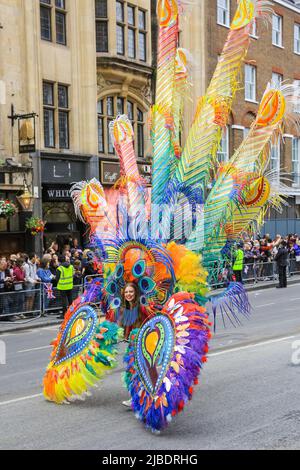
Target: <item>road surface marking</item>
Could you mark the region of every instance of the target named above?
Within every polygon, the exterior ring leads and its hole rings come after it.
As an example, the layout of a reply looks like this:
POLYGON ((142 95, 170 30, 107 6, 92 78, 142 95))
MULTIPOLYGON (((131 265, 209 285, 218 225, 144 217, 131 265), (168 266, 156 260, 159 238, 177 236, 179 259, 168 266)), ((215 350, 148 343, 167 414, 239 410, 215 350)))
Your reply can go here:
POLYGON ((209 357, 211 357, 238 351, 245 350, 254 347, 271 344, 284 341, 289 339, 293 339, 296 337, 294 336, 290 336, 288 337, 287 337, 271 340, 263 342, 254 343, 246 346, 238 347, 224 350, 219 352, 208 354, 209 357))
POLYGON ((259 308, 268 306, 273 305, 275 305, 275 303, 267 303, 269 304, 265 304, 254 306, 254 308, 259 308))
POLYGON ((289 300, 291 301, 300 300, 300 296, 299 298, 293 298, 289 300))
POLYGON ((28 349, 17 351, 17 353, 21 353, 33 351, 40 350, 48 348, 49 348, 53 347, 50 345, 46 345, 48 346, 44 346, 35 348, 28 349))
MULTIPOLYGON (((24 334, 27 334, 38 333, 38 330, 34 329, 30 330, 20 330, 17 332, 6 332, 2 334, 0 330, 0 336, 1 338, 7 336, 20 336, 24 334)), ((13 328, 12 331, 14 331, 13 328)))
POLYGON ((12 400, 3 402, 0 402, 0 406, 18 402, 23 401, 30 399, 31 399, 43 396, 43 394, 41 393, 39 394, 33 395, 19 398, 17 399, 12 400))
MULTIPOLYGON (((254 343, 252 344, 240 347, 232 348, 217 352, 208 354, 209 357, 212 357, 221 355, 233 352, 237 352, 243 350, 249 349, 254 347, 266 345, 281 342, 298 337, 298 335, 292 335, 294 336, 290 336, 276 339, 263 342, 254 343)), ((3 402, 0 402, 0 406, 19 402, 43 396, 42 392, 39 394, 33 395, 19 398, 3 402)))

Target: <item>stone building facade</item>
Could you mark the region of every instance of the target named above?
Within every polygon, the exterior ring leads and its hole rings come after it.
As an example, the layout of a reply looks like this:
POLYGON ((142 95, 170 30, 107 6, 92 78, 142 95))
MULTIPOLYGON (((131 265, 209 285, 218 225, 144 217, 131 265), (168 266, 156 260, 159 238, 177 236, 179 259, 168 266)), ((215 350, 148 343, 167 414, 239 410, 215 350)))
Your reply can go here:
POLYGON ((0 219, 0 230, 1 254, 32 248, 41 253, 42 243, 46 246, 59 235, 62 240, 70 235, 79 237, 85 230, 76 219, 69 191, 73 182, 93 177, 99 178, 109 194, 119 174, 119 164, 114 152, 108 130, 109 123, 117 114, 128 113, 135 131, 135 145, 141 172, 150 184, 151 168, 149 164, 150 148, 148 120, 149 109, 152 102, 152 18, 151 0, 133 0, 129 2, 114 0, 0 0, 0 199, 8 198, 14 202, 24 189, 24 182, 35 197, 33 213, 47 221, 47 229, 43 240, 38 236, 32 239, 25 230, 24 221, 31 213, 24 213, 19 206, 19 213, 8 221, 0 219), (35 113, 36 134, 34 151, 21 154, 19 150, 18 116, 35 113))
POLYGON ((150 0, 96 0, 96 39, 97 73, 98 132, 98 150, 100 161, 100 180, 108 194, 119 176, 119 163, 113 148, 109 133, 109 124, 117 114, 128 114, 133 126, 135 137, 135 149, 140 172, 149 184, 151 180, 151 169, 150 165, 151 147, 149 136, 149 110, 153 100, 153 94, 152 81, 153 77, 152 36, 152 13, 150 0))

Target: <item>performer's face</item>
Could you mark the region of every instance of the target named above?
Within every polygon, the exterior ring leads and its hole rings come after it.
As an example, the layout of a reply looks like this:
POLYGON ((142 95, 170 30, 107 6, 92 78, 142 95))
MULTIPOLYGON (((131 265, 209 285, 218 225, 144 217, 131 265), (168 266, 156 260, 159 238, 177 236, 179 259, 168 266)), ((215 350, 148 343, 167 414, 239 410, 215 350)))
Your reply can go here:
POLYGON ((125 288, 124 297, 125 295, 125 300, 129 302, 134 302, 136 296, 134 287, 130 286, 128 286, 125 288))

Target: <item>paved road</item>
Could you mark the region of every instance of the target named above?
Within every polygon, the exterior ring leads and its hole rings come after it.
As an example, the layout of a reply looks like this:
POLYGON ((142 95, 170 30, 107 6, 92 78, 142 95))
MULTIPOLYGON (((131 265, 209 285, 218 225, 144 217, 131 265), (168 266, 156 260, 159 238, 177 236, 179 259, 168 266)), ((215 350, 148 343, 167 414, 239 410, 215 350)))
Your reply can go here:
POLYGON ((235 329, 229 325, 225 331, 220 321, 215 337, 211 342, 210 355, 192 401, 183 413, 174 420, 166 431, 159 436, 151 435, 134 417, 131 411, 122 407, 121 401, 127 398, 127 392, 121 385, 122 365, 108 376, 85 402, 59 406, 45 402, 41 394, 41 381, 50 353, 49 343, 56 333, 57 327, 52 327, 2 335, 0 339, 5 341, 7 349, 7 364, 0 366, 0 449, 153 449, 300 449, 300 366, 292 363, 292 345, 296 340, 300 341, 300 287, 296 285, 284 290, 273 289, 251 292, 250 299, 254 309, 251 322, 244 321, 244 326, 235 329))

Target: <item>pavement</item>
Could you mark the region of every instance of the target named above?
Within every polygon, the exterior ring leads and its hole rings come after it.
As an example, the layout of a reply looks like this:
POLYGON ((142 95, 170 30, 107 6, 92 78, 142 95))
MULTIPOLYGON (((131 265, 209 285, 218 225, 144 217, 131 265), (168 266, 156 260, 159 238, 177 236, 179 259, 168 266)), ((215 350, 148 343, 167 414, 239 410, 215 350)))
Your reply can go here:
MULTIPOLYGON (((12 322, 0 321, 0 337, 1 334, 13 331, 21 331, 29 329, 45 327, 61 324, 61 320, 56 318, 58 314, 49 314, 44 317, 40 316, 23 320, 12 322)), ((273 288, 279 283, 272 280, 270 281, 262 281, 255 284, 245 284, 245 287, 248 292, 250 292, 273 288)), ((288 280, 288 285, 300 284, 300 275, 292 275, 288 280)), ((220 294, 224 289, 215 289, 210 292, 210 295, 213 296, 220 294)))
POLYGON ((298 285, 290 284, 286 290, 272 289, 250 291, 249 296, 253 311, 250 321, 245 321, 243 326, 234 328, 229 324, 225 330, 221 321, 211 342, 207 363, 203 369, 192 401, 187 406, 184 412, 174 419, 166 430, 158 436, 151 434, 134 416, 131 411, 122 407, 121 402, 129 397, 122 383, 122 363, 123 345, 120 352, 118 368, 106 377, 85 401, 59 406, 46 402, 42 395, 42 378, 51 353, 50 342, 57 334, 57 324, 2 334, 1 340, 5 342, 7 355, 6 365, 0 365, 0 449, 26 449, 137 450, 264 449, 300 449, 300 411, 299 388, 300 360, 300 294, 298 285))

